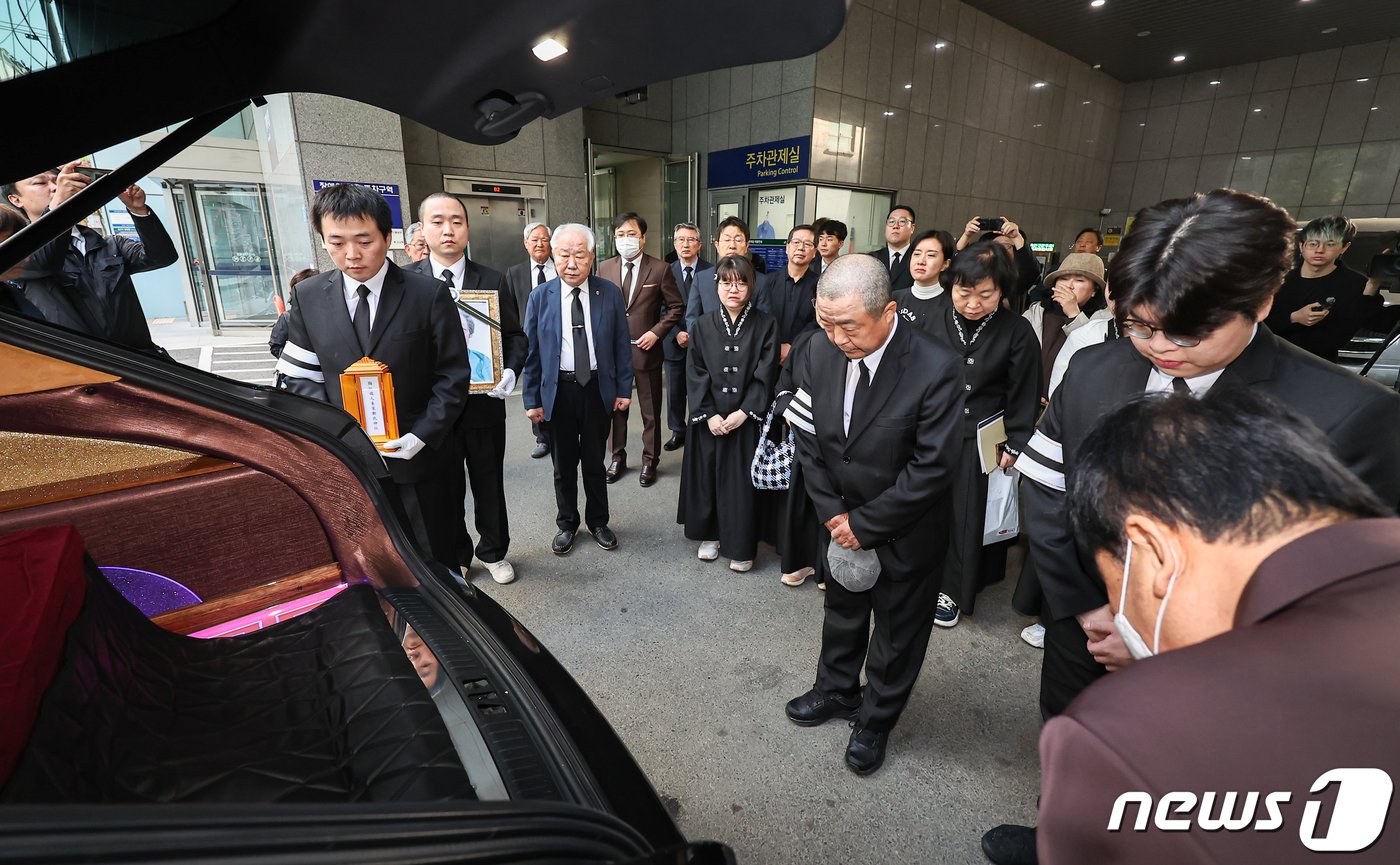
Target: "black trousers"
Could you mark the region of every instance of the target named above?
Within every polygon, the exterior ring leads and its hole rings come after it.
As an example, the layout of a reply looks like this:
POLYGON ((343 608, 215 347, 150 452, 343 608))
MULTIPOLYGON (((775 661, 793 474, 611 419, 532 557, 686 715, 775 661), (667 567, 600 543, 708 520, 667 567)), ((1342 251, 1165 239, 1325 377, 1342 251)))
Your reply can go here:
POLYGON ((506 431, 504 423, 483 427, 464 427, 460 424, 453 432, 464 457, 465 474, 460 470, 451 472, 455 510, 455 560, 462 566, 469 566, 474 556, 485 562, 498 562, 505 558, 509 545, 509 529, 503 475, 503 467, 506 444, 506 431), (465 495, 469 483, 471 493, 475 525, 479 538, 475 545, 466 524, 465 495))
POLYGON ((1107 674, 1107 669, 1094 660, 1087 648, 1087 636, 1074 617, 1046 623, 1040 697, 1042 716, 1046 720, 1063 712, 1074 698, 1096 680, 1107 674))
POLYGON ((815 688, 826 693, 853 696, 860 691, 860 669, 864 664, 867 684, 858 722, 874 732, 890 731, 898 720, 921 669, 934 620, 942 574, 938 572, 904 581, 892 581, 883 574, 870 590, 859 593, 848 592, 836 579, 827 578, 821 654, 815 688), (873 634, 870 629, 872 613, 874 618, 873 634))
POLYGON ((547 422, 532 422, 532 430, 536 443, 552 444, 552 437, 549 426, 547 422))
POLYGON ((573 373, 561 373, 549 423, 554 442, 552 453, 557 509, 557 525, 560 530, 575 531, 581 523, 577 504, 578 478, 581 469, 586 500, 584 522, 589 530, 608 525, 609 513, 604 457, 612 414, 604 408, 595 375, 585 387, 573 380, 573 373))
POLYGON ((455 543, 458 507, 453 506, 454 491, 450 471, 443 471, 424 481, 397 483, 415 541, 435 560, 449 567, 456 567, 455 543))
POLYGON ((672 434, 684 440, 687 432, 686 415, 687 388, 686 367, 686 359, 677 360, 666 359, 664 363, 667 410, 667 425, 672 434))

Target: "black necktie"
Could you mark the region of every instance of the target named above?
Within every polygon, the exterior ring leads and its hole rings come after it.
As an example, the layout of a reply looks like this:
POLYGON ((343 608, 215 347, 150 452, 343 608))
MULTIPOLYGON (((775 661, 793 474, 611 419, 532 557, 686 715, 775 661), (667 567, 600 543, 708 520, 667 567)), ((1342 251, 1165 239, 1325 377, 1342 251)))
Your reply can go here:
POLYGON ((456 289, 452 271, 445 268, 442 272, 441 277, 454 300, 458 298, 458 293, 456 289))
POLYGON ((684 268, 684 273, 683 284, 687 294, 688 295, 693 283, 693 269, 690 265, 684 268))
POLYGON ((626 265, 626 269, 624 277, 624 282, 627 288, 626 295, 627 304, 630 305, 632 295, 634 291, 633 276, 635 264, 629 261, 626 265))
POLYGON ((366 285, 361 285, 356 289, 359 298, 353 318, 353 326, 363 355, 368 355, 370 344, 371 318, 369 300, 370 291, 366 285))
POLYGON ((583 287, 579 287, 574 290, 572 309, 572 338, 575 373, 578 384, 585 387, 591 379, 591 367, 585 315, 581 299, 583 287))
POLYGON ((890 271, 892 273, 898 270, 901 254, 902 253, 896 252, 893 255, 891 262, 890 271))
POLYGON ((535 285, 543 284, 547 281, 543 265, 541 264, 536 266, 538 273, 535 285))
POLYGON ((856 421, 860 416, 865 402, 868 398, 871 384, 869 370, 863 359, 858 361, 859 375, 856 385, 852 403, 851 418, 851 425, 854 426, 856 421))
POLYGON ((1192 391, 1184 378, 1180 377, 1174 377, 1172 381, 1172 389, 1175 394, 1191 395, 1192 391))

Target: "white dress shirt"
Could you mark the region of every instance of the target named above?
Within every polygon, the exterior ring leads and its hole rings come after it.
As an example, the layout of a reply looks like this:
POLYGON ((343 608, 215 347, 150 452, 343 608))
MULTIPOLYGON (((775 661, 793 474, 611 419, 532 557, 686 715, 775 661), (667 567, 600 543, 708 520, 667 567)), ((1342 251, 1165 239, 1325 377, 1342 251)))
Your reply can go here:
POLYGON ((897 316, 885 341, 880 347, 863 358, 848 361, 848 365, 845 378, 845 389, 843 405, 843 430, 849 434, 855 392, 860 376, 860 364, 862 360, 868 370, 871 388, 884 352, 888 346, 898 326, 898 316, 897 316))
POLYGON ((553 262, 552 258, 547 258, 542 265, 531 258, 528 260, 529 272, 529 282, 532 287, 538 284, 539 271, 539 267, 543 266, 545 278, 546 282, 557 277, 557 271, 553 262))
POLYGON ((625 300, 625 304, 630 306, 631 301, 637 285, 640 279, 640 271, 643 259, 643 254, 639 252, 636 258, 630 260, 622 259, 620 263, 620 278, 623 284, 620 286, 625 300), (627 279, 627 267, 630 263, 632 267, 632 276, 630 284, 627 279))
POLYGON ((354 280, 342 272, 343 282, 343 290, 349 314, 353 323, 355 312, 359 302, 358 287, 362 284, 369 288, 368 302, 370 313, 370 325, 372 329, 377 313, 377 308, 388 266, 387 257, 380 269, 371 277, 363 283, 354 280))
MULTIPOLYGON (((575 289, 561 280, 560 285, 561 333, 560 369, 566 371, 577 371, 573 348, 573 301, 575 289)), ((591 371, 597 369, 597 357, 591 318, 591 297, 590 293, 591 281, 585 281, 581 287, 581 300, 589 350, 589 363, 591 371)))
POLYGON ((434 277, 441 279, 444 270, 450 271, 452 275, 452 295, 455 301, 462 290, 465 276, 465 266, 467 259, 465 255, 458 258, 456 262, 450 265, 443 263, 430 254, 429 259, 431 272, 434 277))
POLYGON ((887 245, 887 253, 891 269, 894 267, 894 257, 896 254, 900 255, 900 261, 904 263, 910 250, 910 245, 906 244, 905 246, 897 249, 887 245))
POLYGON ((86 243, 85 239, 76 225, 71 230, 71 234, 73 241, 72 246, 79 251, 80 255, 86 256, 86 243))

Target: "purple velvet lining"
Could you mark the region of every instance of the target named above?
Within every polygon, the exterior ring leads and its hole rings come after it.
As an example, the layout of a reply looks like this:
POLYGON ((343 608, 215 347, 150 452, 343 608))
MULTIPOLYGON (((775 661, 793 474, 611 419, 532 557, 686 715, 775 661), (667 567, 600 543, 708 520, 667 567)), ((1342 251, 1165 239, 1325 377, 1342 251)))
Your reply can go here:
POLYGON ((100 570, 111 584, 130 602, 149 618, 180 608, 200 603, 202 599, 187 587, 169 578, 142 569, 108 566, 100 566, 100 570))

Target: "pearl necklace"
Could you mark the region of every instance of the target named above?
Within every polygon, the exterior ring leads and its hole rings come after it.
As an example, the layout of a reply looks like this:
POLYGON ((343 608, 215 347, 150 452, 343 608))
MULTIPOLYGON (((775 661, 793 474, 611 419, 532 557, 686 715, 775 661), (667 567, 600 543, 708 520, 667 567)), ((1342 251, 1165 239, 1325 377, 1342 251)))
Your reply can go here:
POLYGON ((980 334, 996 313, 995 309, 988 314, 974 331, 971 340, 967 339, 965 335, 960 322, 958 313, 953 310, 953 322, 962 345, 966 348, 974 344, 980 334))
POLYGON ((721 309, 722 315, 721 317, 727 334, 730 338, 737 338, 750 310, 752 307, 752 302, 747 302, 737 321, 733 325, 732 330, 729 321, 728 309, 721 309))

